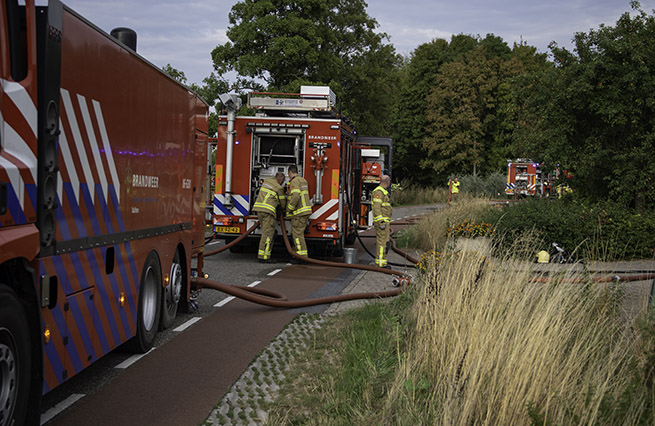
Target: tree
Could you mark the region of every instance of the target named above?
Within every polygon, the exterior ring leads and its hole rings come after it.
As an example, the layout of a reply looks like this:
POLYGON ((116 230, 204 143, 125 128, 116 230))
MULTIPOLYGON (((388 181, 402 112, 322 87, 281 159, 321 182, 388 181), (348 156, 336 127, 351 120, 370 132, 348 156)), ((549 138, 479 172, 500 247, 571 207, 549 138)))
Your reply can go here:
POLYGON ((210 76, 203 79, 203 85, 201 86, 194 84, 191 85, 192 90, 199 94, 211 107, 214 107, 214 111, 210 111, 208 123, 209 125, 209 135, 213 137, 217 134, 218 124, 218 115, 216 111, 220 111, 221 107, 219 102, 217 102, 219 94, 228 93, 230 86, 226 80, 219 78, 213 73, 210 76))
POLYGON ((422 167, 431 169, 438 182, 444 182, 449 174, 486 173, 502 170, 506 160, 512 154, 512 135, 516 119, 516 102, 512 86, 514 79, 525 71, 525 65, 518 53, 525 55, 526 51, 516 46, 513 51, 499 37, 489 34, 472 49, 440 67, 436 76, 436 83, 431 89, 427 98, 427 129, 422 143, 428 154, 421 160, 422 167))
POLYGON ((389 112, 394 100, 385 93, 394 94, 392 75, 400 60, 391 45, 385 44, 386 34, 376 32, 377 22, 366 13, 366 4, 364 0, 244 0, 233 5, 229 17, 231 26, 227 30, 228 42, 215 48, 212 53, 215 71, 220 75, 235 70, 242 79, 242 88, 264 81, 268 89, 283 91, 297 90, 301 84, 329 84, 342 101, 344 112, 353 115, 360 131, 384 131, 389 128, 388 122, 389 112))
POLYGON ((427 99, 429 108, 427 113, 428 129, 424 144, 428 151, 428 156, 422 160, 421 164, 431 168, 443 181, 449 173, 475 172, 482 161, 483 137, 483 107, 490 102, 491 73, 489 72, 490 62, 485 60, 479 49, 466 55, 466 59, 452 62, 442 66, 438 74, 438 83, 431 91, 427 99))
POLYGON ((540 85, 529 105, 533 116, 540 115, 544 118, 532 133, 538 138, 541 130, 550 128, 547 134, 550 138, 542 144, 545 154, 575 173, 574 185, 580 195, 596 200, 610 198, 628 206, 643 208, 655 205, 655 164, 652 160, 655 144, 655 49, 655 18, 642 10, 638 2, 631 2, 635 17, 626 12, 619 19, 614 27, 601 25, 598 29, 576 34, 574 38, 575 50, 571 52, 552 43, 550 47, 555 60, 555 72, 541 75, 540 85))
POLYGON ((363 0, 310 0, 306 1, 284 0, 245 0, 235 4, 229 15, 230 25, 226 34, 231 41, 216 47, 212 53, 215 68, 220 74, 234 70, 240 75, 264 80, 269 86, 280 89, 299 79, 327 82, 343 72, 343 66, 349 63, 353 57, 359 57, 371 48, 377 49, 381 44, 384 35, 373 32, 378 23, 366 14, 365 8, 366 4, 363 0))
POLYGON ((184 72, 182 71, 177 70, 176 68, 172 67, 170 63, 162 67, 162 71, 177 81, 182 84, 187 84, 187 77, 186 77, 184 72))
POLYGON ((436 39, 418 46, 403 66, 400 76, 401 86, 398 98, 398 105, 393 121, 393 136, 396 162, 394 168, 395 172, 395 178, 407 178, 416 184, 432 185, 437 183, 434 174, 430 172, 430 168, 421 164, 421 160, 425 158, 428 152, 423 143, 426 136, 427 123, 427 96, 432 88, 437 85, 437 72, 442 65, 449 62, 475 48, 478 42, 474 37, 460 34, 452 37, 450 43, 444 39, 436 39))
POLYGON ((356 126, 357 133, 361 135, 378 136, 390 136, 393 131, 391 124, 394 108, 397 104, 399 88, 398 68, 399 58, 391 45, 384 45, 380 49, 367 52, 353 60, 348 72, 340 81, 343 114, 352 119, 356 126))

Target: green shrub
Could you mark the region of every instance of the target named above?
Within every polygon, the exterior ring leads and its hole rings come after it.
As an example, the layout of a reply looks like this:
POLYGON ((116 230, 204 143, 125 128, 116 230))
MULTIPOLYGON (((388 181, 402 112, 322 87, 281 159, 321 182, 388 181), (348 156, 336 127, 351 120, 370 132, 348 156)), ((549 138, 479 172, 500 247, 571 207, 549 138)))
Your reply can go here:
POLYGON ((504 192, 506 183, 506 174, 496 172, 484 177, 471 175, 467 175, 459 177, 459 181, 461 182, 460 190, 465 193, 467 193, 477 197, 486 197, 495 198, 500 196, 504 196, 504 192))
POLYGON ((536 250, 544 249, 548 250, 550 243, 556 242, 569 251, 577 250, 579 255, 586 258, 618 259, 651 258, 655 255, 655 213, 638 214, 609 202, 589 204, 574 200, 555 200, 531 199, 497 208, 488 209, 483 215, 482 220, 492 223, 497 231, 510 240, 526 232, 532 231, 542 238, 545 247, 535 247, 536 250))

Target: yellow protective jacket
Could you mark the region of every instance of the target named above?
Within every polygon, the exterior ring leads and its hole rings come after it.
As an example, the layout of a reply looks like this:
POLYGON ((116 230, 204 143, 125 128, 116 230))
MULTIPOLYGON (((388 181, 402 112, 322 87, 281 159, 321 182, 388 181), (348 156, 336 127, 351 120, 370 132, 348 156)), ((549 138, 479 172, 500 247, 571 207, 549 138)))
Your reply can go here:
POLYGON ((284 209, 286 205, 286 200, 282 186, 278 182, 275 178, 266 178, 263 182, 255 203, 253 207, 253 211, 261 212, 265 212, 276 215, 276 208, 279 204, 284 209))
POLYGON ((289 190, 287 209, 287 216, 300 216, 311 215, 312 211, 312 208, 309 196, 308 185, 307 181, 303 178, 299 176, 295 176, 289 183, 288 192, 289 190))
POLYGON ((392 211, 392 205, 391 207, 389 192, 380 185, 373 190, 371 198, 372 199, 372 203, 373 223, 386 223, 391 221, 392 211))

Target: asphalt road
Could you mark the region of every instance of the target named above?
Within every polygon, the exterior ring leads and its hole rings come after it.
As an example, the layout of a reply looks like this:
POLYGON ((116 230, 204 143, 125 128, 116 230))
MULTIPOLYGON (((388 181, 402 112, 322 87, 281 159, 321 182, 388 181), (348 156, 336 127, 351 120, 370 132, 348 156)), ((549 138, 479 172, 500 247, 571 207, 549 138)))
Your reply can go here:
MULTIPOLYGON (((206 320, 213 323, 206 332, 225 324, 238 324, 232 331, 233 336, 216 337, 226 342, 240 334, 246 334, 252 345, 258 345, 250 352, 253 357, 295 316, 284 311, 261 307, 245 302, 231 300, 223 306, 219 302, 227 302, 228 295, 212 289, 203 289, 198 298, 198 310, 188 314, 178 315, 172 327, 158 334, 153 350, 140 359, 120 348, 108 354, 90 367, 45 396, 42 405, 42 424, 55 425, 88 424, 131 424, 117 418, 115 414, 104 422, 97 419, 92 423, 88 423, 68 414, 94 402, 94 395, 100 393, 111 400, 120 399, 121 395, 108 395, 102 390, 120 381, 129 380, 132 375, 137 377, 143 363, 150 358, 158 358, 162 364, 148 367, 153 371, 160 371, 162 375, 170 375, 171 370, 183 370, 197 363, 197 358, 202 348, 190 349, 211 338, 207 335, 198 335, 197 331, 206 320), (188 339, 187 335, 196 335, 197 340, 177 349, 178 354, 167 364, 160 354, 171 352, 176 340, 182 341, 188 339), (268 316, 275 312, 275 318, 267 318, 262 321, 278 325, 264 333, 256 325, 258 321, 251 317, 261 316, 263 311, 268 316), (223 310, 219 319, 210 317, 223 310), (244 324, 250 322, 250 331, 244 324)), ((250 253, 237 254, 227 251, 206 259, 204 269, 214 280, 233 285, 258 285, 262 282, 272 285, 276 290, 286 292, 294 290, 269 282, 285 280, 316 291, 323 284, 336 278, 342 271, 313 271, 309 274, 305 265, 288 265, 286 256, 279 255, 281 262, 273 264, 261 264, 256 262, 256 254, 250 253), (313 285, 307 286, 302 281, 307 274, 313 276, 313 285), (284 278, 275 280, 276 275, 284 278)), ((222 345, 211 345, 217 358, 224 357, 223 363, 230 362, 228 354, 234 347, 233 343, 222 345)), ((163 385, 169 387, 173 401, 177 400, 179 381, 184 379, 184 373, 181 378, 177 378, 178 383, 163 380, 163 385)), ((136 389, 134 383, 128 389, 131 398, 139 398, 139 394, 130 392, 136 389)), ((205 416, 221 395, 214 395, 205 416)), ((130 413, 133 419, 139 419, 138 413, 130 413)), ((124 411, 125 407, 123 403, 117 410, 124 411)), ((148 388, 158 389, 153 382, 148 388)), ((304 293, 296 296, 302 298, 309 295, 304 293)), ((345 274, 345 279, 350 278, 352 274, 345 274)), ((223 242, 210 247, 219 247, 223 242)), ((248 358, 242 367, 247 366, 248 358)))

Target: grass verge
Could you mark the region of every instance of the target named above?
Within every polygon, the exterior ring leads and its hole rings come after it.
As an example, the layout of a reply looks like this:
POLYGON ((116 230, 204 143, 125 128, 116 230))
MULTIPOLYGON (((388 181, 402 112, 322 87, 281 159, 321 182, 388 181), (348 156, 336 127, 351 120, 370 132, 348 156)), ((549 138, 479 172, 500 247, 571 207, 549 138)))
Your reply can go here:
POLYGON ((413 287, 401 297, 388 303, 375 303, 336 318, 320 332, 300 363, 294 367, 281 391, 283 396, 271 406, 269 424, 352 425, 386 424, 403 425, 428 424, 467 425, 471 424, 536 425, 601 424, 655 424, 655 394, 653 383, 655 369, 654 320, 648 316, 628 317, 623 308, 625 289, 621 283, 597 284, 588 276, 576 275, 573 283, 573 269, 562 269, 558 275, 542 282, 532 280, 531 265, 520 252, 512 252, 501 259, 490 260, 473 252, 445 252, 438 258, 437 267, 420 274, 413 287))
POLYGON ((315 339, 288 374, 280 392, 280 397, 270 406, 268 424, 273 425, 283 424, 294 425, 299 424, 336 425, 369 424, 370 418, 376 418, 383 407, 384 400, 396 373, 399 357, 404 349, 406 322, 403 317, 410 303, 408 294, 384 303, 373 303, 332 318, 317 333, 315 339))

